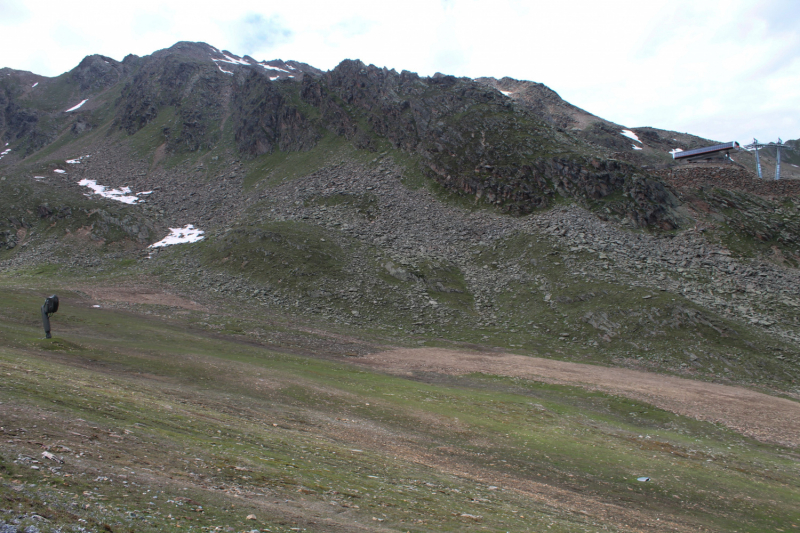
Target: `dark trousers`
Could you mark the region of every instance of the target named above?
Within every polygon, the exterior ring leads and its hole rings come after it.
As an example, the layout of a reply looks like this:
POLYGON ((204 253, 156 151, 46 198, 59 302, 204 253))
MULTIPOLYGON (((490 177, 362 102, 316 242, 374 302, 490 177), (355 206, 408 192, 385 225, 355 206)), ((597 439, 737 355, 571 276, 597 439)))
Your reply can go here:
POLYGON ((44 329, 46 334, 46 338, 51 338, 51 331, 49 317, 47 311, 47 304, 43 305, 41 310, 42 312, 42 318, 44 329))

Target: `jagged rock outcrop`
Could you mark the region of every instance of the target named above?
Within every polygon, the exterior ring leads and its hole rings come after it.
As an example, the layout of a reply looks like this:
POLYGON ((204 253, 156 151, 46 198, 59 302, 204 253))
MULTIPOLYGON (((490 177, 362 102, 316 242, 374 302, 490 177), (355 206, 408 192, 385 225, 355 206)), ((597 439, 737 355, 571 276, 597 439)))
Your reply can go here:
POLYGON ((302 63, 280 61, 258 62, 248 56, 242 58, 202 43, 181 42, 168 49, 159 51, 148 57, 125 59, 136 66, 136 72, 126 85, 117 104, 116 125, 132 135, 161 115, 162 133, 169 149, 193 151, 212 148, 220 139, 222 122, 229 113, 233 116, 235 137, 240 151, 251 156, 270 152, 275 148, 288 151, 305 150, 313 146, 320 135, 296 107, 288 105, 289 100, 279 91, 272 88, 274 80, 300 80, 307 75, 317 75, 318 70, 302 63))
POLYGON ((6 142, 23 141, 25 145, 25 153, 29 153, 44 146, 53 140, 56 133, 52 127, 47 127, 40 124, 40 119, 43 114, 40 110, 21 105, 20 100, 24 92, 22 78, 28 73, 7 69, 0 69, 0 140, 6 142))
POLYGON ((69 73, 70 78, 77 84, 81 92, 94 91, 112 86, 121 80, 126 74, 126 69, 124 64, 106 56, 98 55, 91 55, 84 58, 78 66, 69 73))
POLYGON ((304 80, 301 95, 305 102, 319 109, 323 125, 333 132, 351 139, 357 146, 374 149, 377 139, 383 138, 395 147, 421 156, 421 170, 446 188, 496 205, 509 213, 524 214, 549 205, 555 194, 582 199, 587 204, 617 192, 625 194, 629 200, 616 202, 610 210, 640 226, 655 225, 670 229, 679 226, 679 217, 673 212, 679 201, 655 178, 635 175, 643 172, 632 165, 595 159, 595 169, 585 162, 586 147, 573 138, 567 136, 526 106, 520 106, 485 83, 441 75, 423 79, 414 74, 367 66, 359 61, 344 61, 332 71, 317 79, 304 80))
POLYGON ((210 148, 218 138, 218 129, 214 127, 225 111, 226 103, 221 96, 228 92, 229 81, 208 61, 193 60, 177 55, 168 55, 162 58, 144 63, 124 88, 119 101, 116 121, 119 126, 131 135, 157 118, 163 109, 175 114, 161 130, 172 149, 183 148, 192 151, 205 147, 210 148))
POLYGON ((256 156, 272 152, 276 149, 283 151, 302 151, 311 149, 322 136, 318 129, 297 107, 291 103, 265 74, 254 71, 245 76, 235 87, 232 104, 233 108, 234 135, 239 151, 249 156, 256 156))

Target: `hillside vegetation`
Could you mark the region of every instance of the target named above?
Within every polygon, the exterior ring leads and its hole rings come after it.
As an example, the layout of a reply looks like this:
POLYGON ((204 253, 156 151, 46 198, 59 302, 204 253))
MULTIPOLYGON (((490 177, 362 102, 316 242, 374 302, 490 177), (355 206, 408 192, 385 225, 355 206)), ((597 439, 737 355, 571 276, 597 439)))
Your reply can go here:
POLYGON ((200 43, 180 43, 145 57, 88 56, 73 70, 55 78, 0 69, 0 371, 5 377, 0 388, 0 528, 76 531, 246 530, 375 531, 757 531, 798 529, 796 485, 800 386, 800 187, 795 180, 757 181, 747 152, 735 153, 733 162, 674 165, 668 151, 713 143, 687 134, 617 125, 570 105, 544 85, 510 79, 426 77, 345 61, 327 73, 295 61, 256 62, 200 43), (38 307, 53 292, 63 298, 51 339, 42 339, 38 307), (150 246, 190 226, 202 232, 194 242, 156 248, 150 246), (708 382, 709 396, 698 403, 676 400, 698 382, 708 382), (559 365, 572 378, 546 377, 543 360, 559 365), (630 378, 653 384, 652 395, 622 385, 630 378), (772 414, 758 417, 745 399, 772 414))

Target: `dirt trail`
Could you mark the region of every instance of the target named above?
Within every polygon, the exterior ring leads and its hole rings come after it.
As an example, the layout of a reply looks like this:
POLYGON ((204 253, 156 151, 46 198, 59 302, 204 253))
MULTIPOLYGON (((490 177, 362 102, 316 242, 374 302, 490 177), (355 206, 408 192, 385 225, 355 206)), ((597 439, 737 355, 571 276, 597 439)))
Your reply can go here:
POLYGON ((643 401, 663 409, 700 420, 721 423, 736 431, 759 440, 794 447, 800 446, 800 403, 739 387, 698 381, 628 369, 612 368, 503 353, 466 352, 432 348, 390 350, 365 356, 360 362, 373 368, 396 373, 422 371, 458 375, 476 372, 513 377, 521 377, 549 383, 581 386, 643 401))
POLYGON ((151 288, 128 286, 107 287, 97 286, 81 286, 76 289, 84 293, 94 300, 101 302, 117 302, 139 304, 161 305, 199 311, 209 311, 205 306, 175 294, 169 293, 159 288, 151 288))

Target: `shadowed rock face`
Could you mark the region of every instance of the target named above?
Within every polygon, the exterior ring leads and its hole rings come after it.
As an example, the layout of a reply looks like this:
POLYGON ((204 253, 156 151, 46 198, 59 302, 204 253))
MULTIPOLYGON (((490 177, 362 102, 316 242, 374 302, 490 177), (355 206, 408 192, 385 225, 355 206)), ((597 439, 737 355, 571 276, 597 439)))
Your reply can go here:
POLYGON ((193 151, 212 145, 215 139, 210 129, 211 123, 220 119, 224 111, 224 97, 228 84, 226 79, 222 78, 213 63, 190 59, 177 55, 170 55, 143 63, 131 80, 127 82, 117 103, 117 124, 131 135, 154 120, 164 108, 174 108, 178 119, 172 122, 163 133, 173 149, 181 147, 193 151))
POLYGON ((287 105, 287 99, 273 85, 278 78, 288 80, 295 78, 299 81, 304 75, 319 72, 303 63, 275 61, 258 63, 250 57, 240 58, 227 52, 221 52, 203 43, 180 43, 138 61, 136 73, 127 81, 117 105, 117 125, 131 135, 157 118, 163 109, 172 108, 177 116, 162 132, 171 150, 195 150, 212 148, 219 141, 221 124, 228 116, 232 116, 237 147, 245 156, 257 156, 275 150, 296 151, 311 148, 320 136, 297 109, 287 105), (233 60, 251 64, 229 63, 233 60))
POLYGON ((234 135, 239 151, 248 156, 256 156, 272 152, 277 149, 283 151, 301 151, 311 149, 322 136, 311 121, 284 97, 281 92, 268 78, 266 74, 255 71, 246 76, 235 88, 232 101, 235 130, 234 135))
POLYGON ((127 69, 124 64, 106 56, 98 55, 92 55, 84 58, 78 66, 70 72, 71 79, 77 83, 81 91, 91 91, 106 88, 115 84, 123 78, 127 73, 127 69))
MULTIPOLYGON (((484 83, 440 75, 425 79, 408 72, 400 73, 365 65, 358 61, 344 61, 332 71, 318 78, 305 78, 301 94, 305 102, 320 110, 321 121, 326 129, 352 140, 357 147, 373 148, 377 138, 386 139, 395 147, 420 156, 422 171, 446 188, 458 193, 488 200, 509 213, 522 214, 550 205, 555 194, 582 199, 587 205, 617 192, 625 193, 627 199, 616 203, 613 209, 639 226, 657 225, 666 228, 678 227, 680 218, 673 212, 680 202, 657 178, 641 176, 642 171, 633 165, 587 157, 592 152, 583 142, 566 135, 528 106, 519 106, 484 83)), ((620 147, 629 144, 620 140, 620 147)), ((550 99, 558 97, 551 91, 550 99)))
POLYGON ((0 93, 0 105, 4 105, 5 111, 2 125, 6 131, 7 135, 5 138, 12 140, 20 139, 26 137, 30 139, 37 146, 42 146, 48 142, 48 136, 44 135, 36 128, 39 121, 39 114, 32 110, 21 107, 16 102, 3 102, 3 97, 0 93))
POLYGON ((487 195, 490 201, 502 202, 506 209, 516 214, 526 214, 535 208, 548 206, 556 194, 578 199, 589 206, 593 201, 603 199, 614 193, 623 193, 625 199, 610 204, 611 209, 619 215, 629 219, 639 227, 656 226, 671 230, 681 223, 673 210, 681 204, 674 194, 662 182, 645 176, 634 166, 617 161, 593 161, 588 165, 564 159, 539 160, 536 164, 515 169, 516 173, 510 174, 508 169, 488 169, 488 175, 451 180, 454 186, 468 193, 475 194, 479 197, 487 195))
POLYGON ((43 114, 40 110, 30 108, 22 101, 25 87, 29 73, 7 69, 0 69, 0 141, 0 147, 4 147, 5 143, 23 140, 27 143, 25 154, 42 147, 53 141, 57 132, 40 124, 40 119, 43 114))

